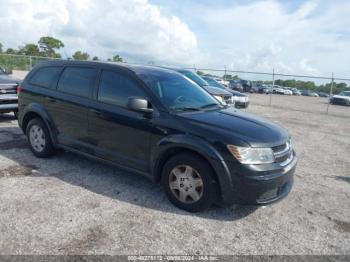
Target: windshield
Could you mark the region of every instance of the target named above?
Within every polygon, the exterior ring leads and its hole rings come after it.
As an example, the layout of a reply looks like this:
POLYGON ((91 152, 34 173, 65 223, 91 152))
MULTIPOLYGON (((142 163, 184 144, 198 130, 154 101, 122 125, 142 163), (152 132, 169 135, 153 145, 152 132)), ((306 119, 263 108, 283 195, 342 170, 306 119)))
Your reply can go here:
POLYGON ((187 70, 178 70, 178 72, 184 75, 189 78, 196 83, 201 86, 208 86, 208 83, 198 75, 195 73, 191 71, 187 70))
POLYGON ((350 91, 344 91, 342 92, 338 95, 345 96, 349 96, 350 98, 350 91))
POLYGON ((219 102, 209 94, 202 88, 186 78, 181 75, 176 73, 160 72, 148 72, 146 73, 142 73, 138 75, 147 85, 152 91, 161 101, 167 108, 173 111, 199 110, 203 108, 215 106, 220 106, 219 102))
POLYGON ((215 80, 211 78, 207 77, 204 77, 206 78, 202 78, 211 86, 217 87, 221 89, 226 89, 225 87, 215 80))

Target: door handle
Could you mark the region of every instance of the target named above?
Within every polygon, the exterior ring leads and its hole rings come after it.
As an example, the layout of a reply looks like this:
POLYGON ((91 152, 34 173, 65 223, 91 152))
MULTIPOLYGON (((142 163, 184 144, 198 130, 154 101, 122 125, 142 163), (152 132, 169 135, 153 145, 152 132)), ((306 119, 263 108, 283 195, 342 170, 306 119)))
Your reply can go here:
POLYGON ((100 116, 101 114, 102 116, 102 112, 100 110, 94 109, 90 109, 90 112, 100 116))
POLYGON ((45 97, 47 101, 52 102, 56 102, 56 99, 49 97, 45 97))

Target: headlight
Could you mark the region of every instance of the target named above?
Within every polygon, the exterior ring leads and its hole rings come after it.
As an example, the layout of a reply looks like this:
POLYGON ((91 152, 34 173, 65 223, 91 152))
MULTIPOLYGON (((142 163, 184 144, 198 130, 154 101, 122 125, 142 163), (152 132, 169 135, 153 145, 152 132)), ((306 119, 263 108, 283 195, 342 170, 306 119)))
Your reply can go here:
POLYGON ((231 153, 240 163, 245 164, 265 164, 272 163, 275 161, 272 149, 270 148, 258 148, 244 147, 240 147, 232 145, 227 145, 228 149, 231 153))
POLYGON ((223 98, 221 96, 215 95, 214 96, 215 98, 222 103, 224 102, 223 98))

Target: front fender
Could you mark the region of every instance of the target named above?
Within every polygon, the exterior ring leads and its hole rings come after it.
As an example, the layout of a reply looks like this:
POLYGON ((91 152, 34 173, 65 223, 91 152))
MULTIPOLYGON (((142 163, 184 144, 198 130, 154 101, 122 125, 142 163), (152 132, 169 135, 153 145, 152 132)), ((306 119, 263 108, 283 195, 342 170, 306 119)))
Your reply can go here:
POLYGON ((217 179, 220 189, 222 201, 227 203, 226 199, 232 199, 232 178, 228 168, 223 158, 219 152, 211 145, 207 142, 200 138, 187 134, 177 134, 162 138, 152 149, 151 160, 151 170, 155 180, 159 180, 161 176, 162 169, 167 159, 172 156, 173 152, 179 150, 179 151, 184 150, 191 151, 198 154, 208 161, 215 173, 214 175, 217 179))

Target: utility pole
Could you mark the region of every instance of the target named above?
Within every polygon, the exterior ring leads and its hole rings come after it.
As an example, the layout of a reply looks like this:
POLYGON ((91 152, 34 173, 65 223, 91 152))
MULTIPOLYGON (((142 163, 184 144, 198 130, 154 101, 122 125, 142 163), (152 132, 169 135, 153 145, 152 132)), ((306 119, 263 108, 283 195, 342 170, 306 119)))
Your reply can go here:
POLYGON ((271 86, 270 91, 269 103, 270 107, 272 103, 272 98, 273 88, 275 84, 275 74, 274 69, 273 67, 272 80, 272 88, 271 86))
POLYGON ((333 92, 334 78, 334 74, 332 71, 332 78, 330 92, 329 96, 329 100, 327 104, 327 108, 326 110, 327 116, 329 111, 330 100, 332 96, 333 92))

